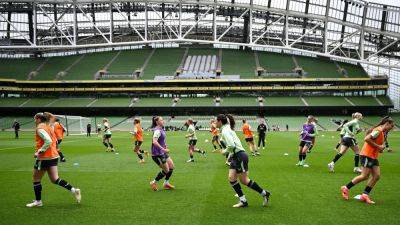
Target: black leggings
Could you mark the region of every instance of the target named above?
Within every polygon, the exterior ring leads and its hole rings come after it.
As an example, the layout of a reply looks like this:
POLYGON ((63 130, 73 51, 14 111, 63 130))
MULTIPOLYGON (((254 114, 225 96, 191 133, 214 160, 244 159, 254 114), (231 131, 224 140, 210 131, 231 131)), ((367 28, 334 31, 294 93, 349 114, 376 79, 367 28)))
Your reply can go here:
POLYGON ((266 134, 262 135, 263 134, 259 135, 258 144, 258 146, 259 148, 262 142, 262 146, 265 147, 265 135, 266 134))

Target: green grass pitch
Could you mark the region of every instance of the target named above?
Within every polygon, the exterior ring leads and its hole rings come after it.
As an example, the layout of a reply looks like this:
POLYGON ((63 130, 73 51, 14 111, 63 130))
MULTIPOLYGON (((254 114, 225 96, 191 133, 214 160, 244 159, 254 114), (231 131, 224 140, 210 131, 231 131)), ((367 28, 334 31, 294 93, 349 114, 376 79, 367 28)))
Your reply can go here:
MULTIPOLYGON (((197 163, 189 164, 185 162, 188 157, 186 147, 187 143, 182 132, 168 132, 167 141, 176 167, 171 182, 176 186, 176 190, 155 192, 150 189, 149 184, 159 170, 149 157, 144 165, 137 164, 137 157, 133 154, 131 136, 128 132, 114 132, 112 141, 120 154, 105 153, 99 137, 67 136, 62 145, 62 149, 67 158, 67 162, 59 165, 60 176, 82 190, 82 201, 80 205, 75 203, 71 194, 65 190, 49 182, 47 175, 43 180, 43 195, 44 208, 26 208, 25 204, 34 198, 31 179, 31 172, 33 165, 33 132, 22 132, 20 140, 14 140, 12 132, 0 132, 0 224, 12 225, 63 224, 69 225, 84 224, 221 224, 392 224, 400 224, 398 214, 400 207, 399 197, 400 173, 400 133, 394 132, 390 134, 390 143, 395 152, 382 154, 380 158, 382 177, 371 193, 372 199, 376 201, 376 205, 367 205, 355 200, 343 201, 340 195, 339 188, 355 176, 352 172, 353 164, 353 153, 349 152, 337 163, 334 175, 328 172, 327 165, 335 154, 333 148, 338 139, 338 132, 321 132, 312 153, 307 158, 310 168, 300 168, 295 166, 297 160, 298 132, 286 132, 268 133, 267 138, 268 148, 262 151, 262 157, 250 157, 250 177, 272 192, 270 206, 263 208, 261 196, 246 187, 242 187, 250 204, 248 208, 238 209, 231 208, 237 201, 227 179, 227 168, 222 155, 209 153, 206 158, 196 155, 197 163)), ((199 132, 199 147, 211 151, 212 145, 204 140, 211 138, 209 132, 199 132)), ((365 188, 365 182, 351 189, 351 196, 358 194, 365 188)), ((145 136, 144 149, 148 150, 150 137, 148 132, 145 136)), ((357 139, 362 142, 361 134, 357 139)))

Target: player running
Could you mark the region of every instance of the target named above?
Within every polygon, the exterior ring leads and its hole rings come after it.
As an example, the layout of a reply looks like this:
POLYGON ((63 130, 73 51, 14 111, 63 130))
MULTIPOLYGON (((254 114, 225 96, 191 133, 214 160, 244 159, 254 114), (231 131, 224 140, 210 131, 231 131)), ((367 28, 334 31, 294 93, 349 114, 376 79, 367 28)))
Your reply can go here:
POLYGON ((237 180, 239 177, 240 183, 245 185, 259 193, 263 198, 263 206, 265 206, 269 203, 270 192, 262 188, 254 181, 249 179, 248 174, 248 156, 245 151, 238 137, 234 131, 235 121, 232 115, 228 115, 220 114, 217 118, 217 127, 221 129, 221 134, 227 146, 226 150, 232 158, 230 165, 229 174, 229 182, 239 198, 240 202, 232 206, 236 208, 249 206, 246 198, 242 191, 241 186, 237 180))
POLYGON ((103 121, 104 130, 103 141, 103 145, 107 148, 106 151, 107 152, 112 151, 110 152, 115 152, 115 150, 113 144, 111 142, 111 138, 112 136, 110 124, 107 118, 104 118, 103 121))
POLYGON ((309 167, 309 165, 305 163, 307 152, 312 143, 312 139, 316 137, 318 133, 318 132, 315 125, 313 116, 309 115, 305 124, 304 123, 302 127, 302 131, 300 134, 299 155, 299 161, 296 165, 298 166, 309 167))
POLYGON ((175 188, 171 183, 170 185, 169 180, 172 175, 174 168, 174 164, 172 160, 169 155, 169 150, 166 143, 166 133, 164 129, 164 122, 162 117, 158 116, 152 118, 152 122, 153 134, 151 150, 152 156, 153 161, 162 169, 158 174, 154 180, 150 182, 151 187, 154 191, 158 191, 157 182, 161 180, 161 179, 165 177, 164 186, 163 184, 164 189, 170 190, 175 188))
POLYGON ((344 120, 340 126, 339 126, 337 130, 339 131, 340 129, 340 139, 336 146, 334 150, 337 151, 338 151, 338 150, 341 145, 343 141, 343 138, 345 133, 345 129, 343 129, 344 124, 345 124, 349 121, 347 120, 348 119, 344 120))
POLYGON ((25 205, 30 208, 35 207, 39 207, 43 206, 41 198, 42 187, 41 182, 43 176, 47 173, 52 183, 56 184, 70 191, 74 196, 77 202, 80 203, 81 199, 81 193, 80 189, 74 187, 66 181, 60 178, 59 178, 57 165, 59 156, 56 145, 57 139, 53 129, 50 125, 50 122, 53 122, 54 118, 53 114, 47 113, 39 113, 34 116, 34 118, 36 125, 36 129, 35 140, 36 144, 35 161, 33 172, 33 187, 35 195, 35 200, 31 203, 25 205))
POLYGON ((133 123, 134 125, 134 129, 132 133, 133 134, 135 139, 134 146, 134 151, 137 155, 139 159, 139 163, 144 163, 145 161, 143 157, 143 154, 147 154, 145 155, 148 156, 148 151, 145 151, 141 149, 141 146, 143 142, 143 130, 141 126, 141 121, 139 118, 135 118, 133 123))
POLYGON ((248 145, 253 156, 259 156, 260 154, 257 149, 255 145, 253 133, 251 130, 251 126, 249 125, 245 119, 243 119, 242 122, 243 124, 242 129, 243 133, 245 136, 245 140, 248 145))
POLYGON ((220 141, 219 136, 219 132, 214 119, 211 119, 210 124, 210 131, 212 135, 212 143, 214 148, 213 152, 216 152, 217 150, 217 144, 219 147, 221 152, 223 149, 223 147, 220 141))
POLYGON ((206 152, 197 148, 196 147, 197 142, 197 138, 194 124, 192 119, 188 119, 187 122, 188 127, 187 130, 187 134, 185 137, 189 139, 188 148, 190 158, 186 162, 191 163, 189 162, 194 162, 194 158, 193 156, 194 152, 196 152, 201 153, 204 157, 206 153, 206 152))
POLYGON ((353 172, 357 173, 361 173, 361 169, 359 167, 359 152, 360 152, 357 141, 356 142, 355 135, 362 131, 361 130, 359 125, 359 121, 364 118, 363 117, 361 113, 357 112, 352 114, 352 120, 343 125, 343 129, 345 130, 345 133, 343 137, 340 151, 335 156, 332 161, 328 165, 330 172, 334 172, 334 168, 335 164, 347 151, 350 147, 354 152, 355 153, 354 160, 354 167, 353 172))
POLYGON ((360 175, 356 177, 350 182, 345 186, 341 187, 342 196, 345 200, 349 200, 349 189, 350 189, 357 184, 368 179, 371 176, 363 192, 360 197, 360 200, 365 202, 368 204, 374 204, 375 202, 370 199, 369 195, 372 189, 380 178, 380 167, 378 159, 379 153, 383 153, 385 146, 385 134, 394 128, 394 121, 389 117, 384 117, 379 124, 369 130, 364 140, 365 141, 361 152, 361 157, 362 171, 360 175))
POLYGON ((56 145, 58 153, 59 153, 61 163, 62 162, 66 162, 66 160, 62 152, 61 151, 60 147, 59 147, 64 137, 64 134, 66 130, 64 126, 61 123, 59 118, 56 118, 54 124, 54 130, 57 140, 57 145, 56 145))

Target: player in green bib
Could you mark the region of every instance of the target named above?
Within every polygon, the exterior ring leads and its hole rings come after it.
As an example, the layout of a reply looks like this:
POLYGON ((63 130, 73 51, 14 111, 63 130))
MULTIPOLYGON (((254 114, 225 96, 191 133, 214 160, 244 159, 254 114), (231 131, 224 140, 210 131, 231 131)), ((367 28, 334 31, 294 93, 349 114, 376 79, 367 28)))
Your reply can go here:
POLYGON ((186 161, 189 162, 187 163, 194 162, 194 158, 193 156, 194 152, 196 152, 201 153, 204 157, 206 153, 206 152, 197 148, 196 149, 197 139, 196 132, 193 120, 190 117, 187 121, 186 125, 188 126, 187 130, 187 134, 185 137, 189 139, 188 148, 190 158, 186 161))
POLYGON ((103 121, 104 130, 102 131, 104 132, 103 139, 103 145, 107 148, 106 150, 107 152, 112 151, 110 152, 115 152, 115 150, 113 144, 111 142, 111 135, 112 137, 111 127, 109 122, 107 118, 104 118, 103 121))
POLYGON ((359 167, 359 158, 360 160, 359 153, 360 151, 355 137, 361 130, 359 123, 359 121, 363 119, 363 117, 361 113, 357 112, 352 114, 352 120, 348 122, 343 125, 344 134, 342 139, 341 146, 339 153, 336 154, 332 161, 328 165, 329 170, 334 173, 334 168, 335 164, 347 151, 350 147, 354 152, 355 153, 354 160, 354 167, 353 171, 356 173, 361 173, 361 169, 359 167))

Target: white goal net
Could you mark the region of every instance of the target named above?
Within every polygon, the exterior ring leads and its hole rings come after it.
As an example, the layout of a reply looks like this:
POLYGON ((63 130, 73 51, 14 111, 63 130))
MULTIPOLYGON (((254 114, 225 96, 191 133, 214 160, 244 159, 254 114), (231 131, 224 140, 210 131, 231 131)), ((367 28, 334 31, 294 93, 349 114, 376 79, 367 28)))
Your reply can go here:
MULTIPOLYGON (((55 115, 56 117, 60 119, 60 121, 67 131, 66 131, 68 135, 82 135, 87 133, 87 124, 91 124, 91 118, 79 116, 63 115, 55 115)), ((93 130, 95 126, 94 127, 92 123, 92 130, 93 130)))

